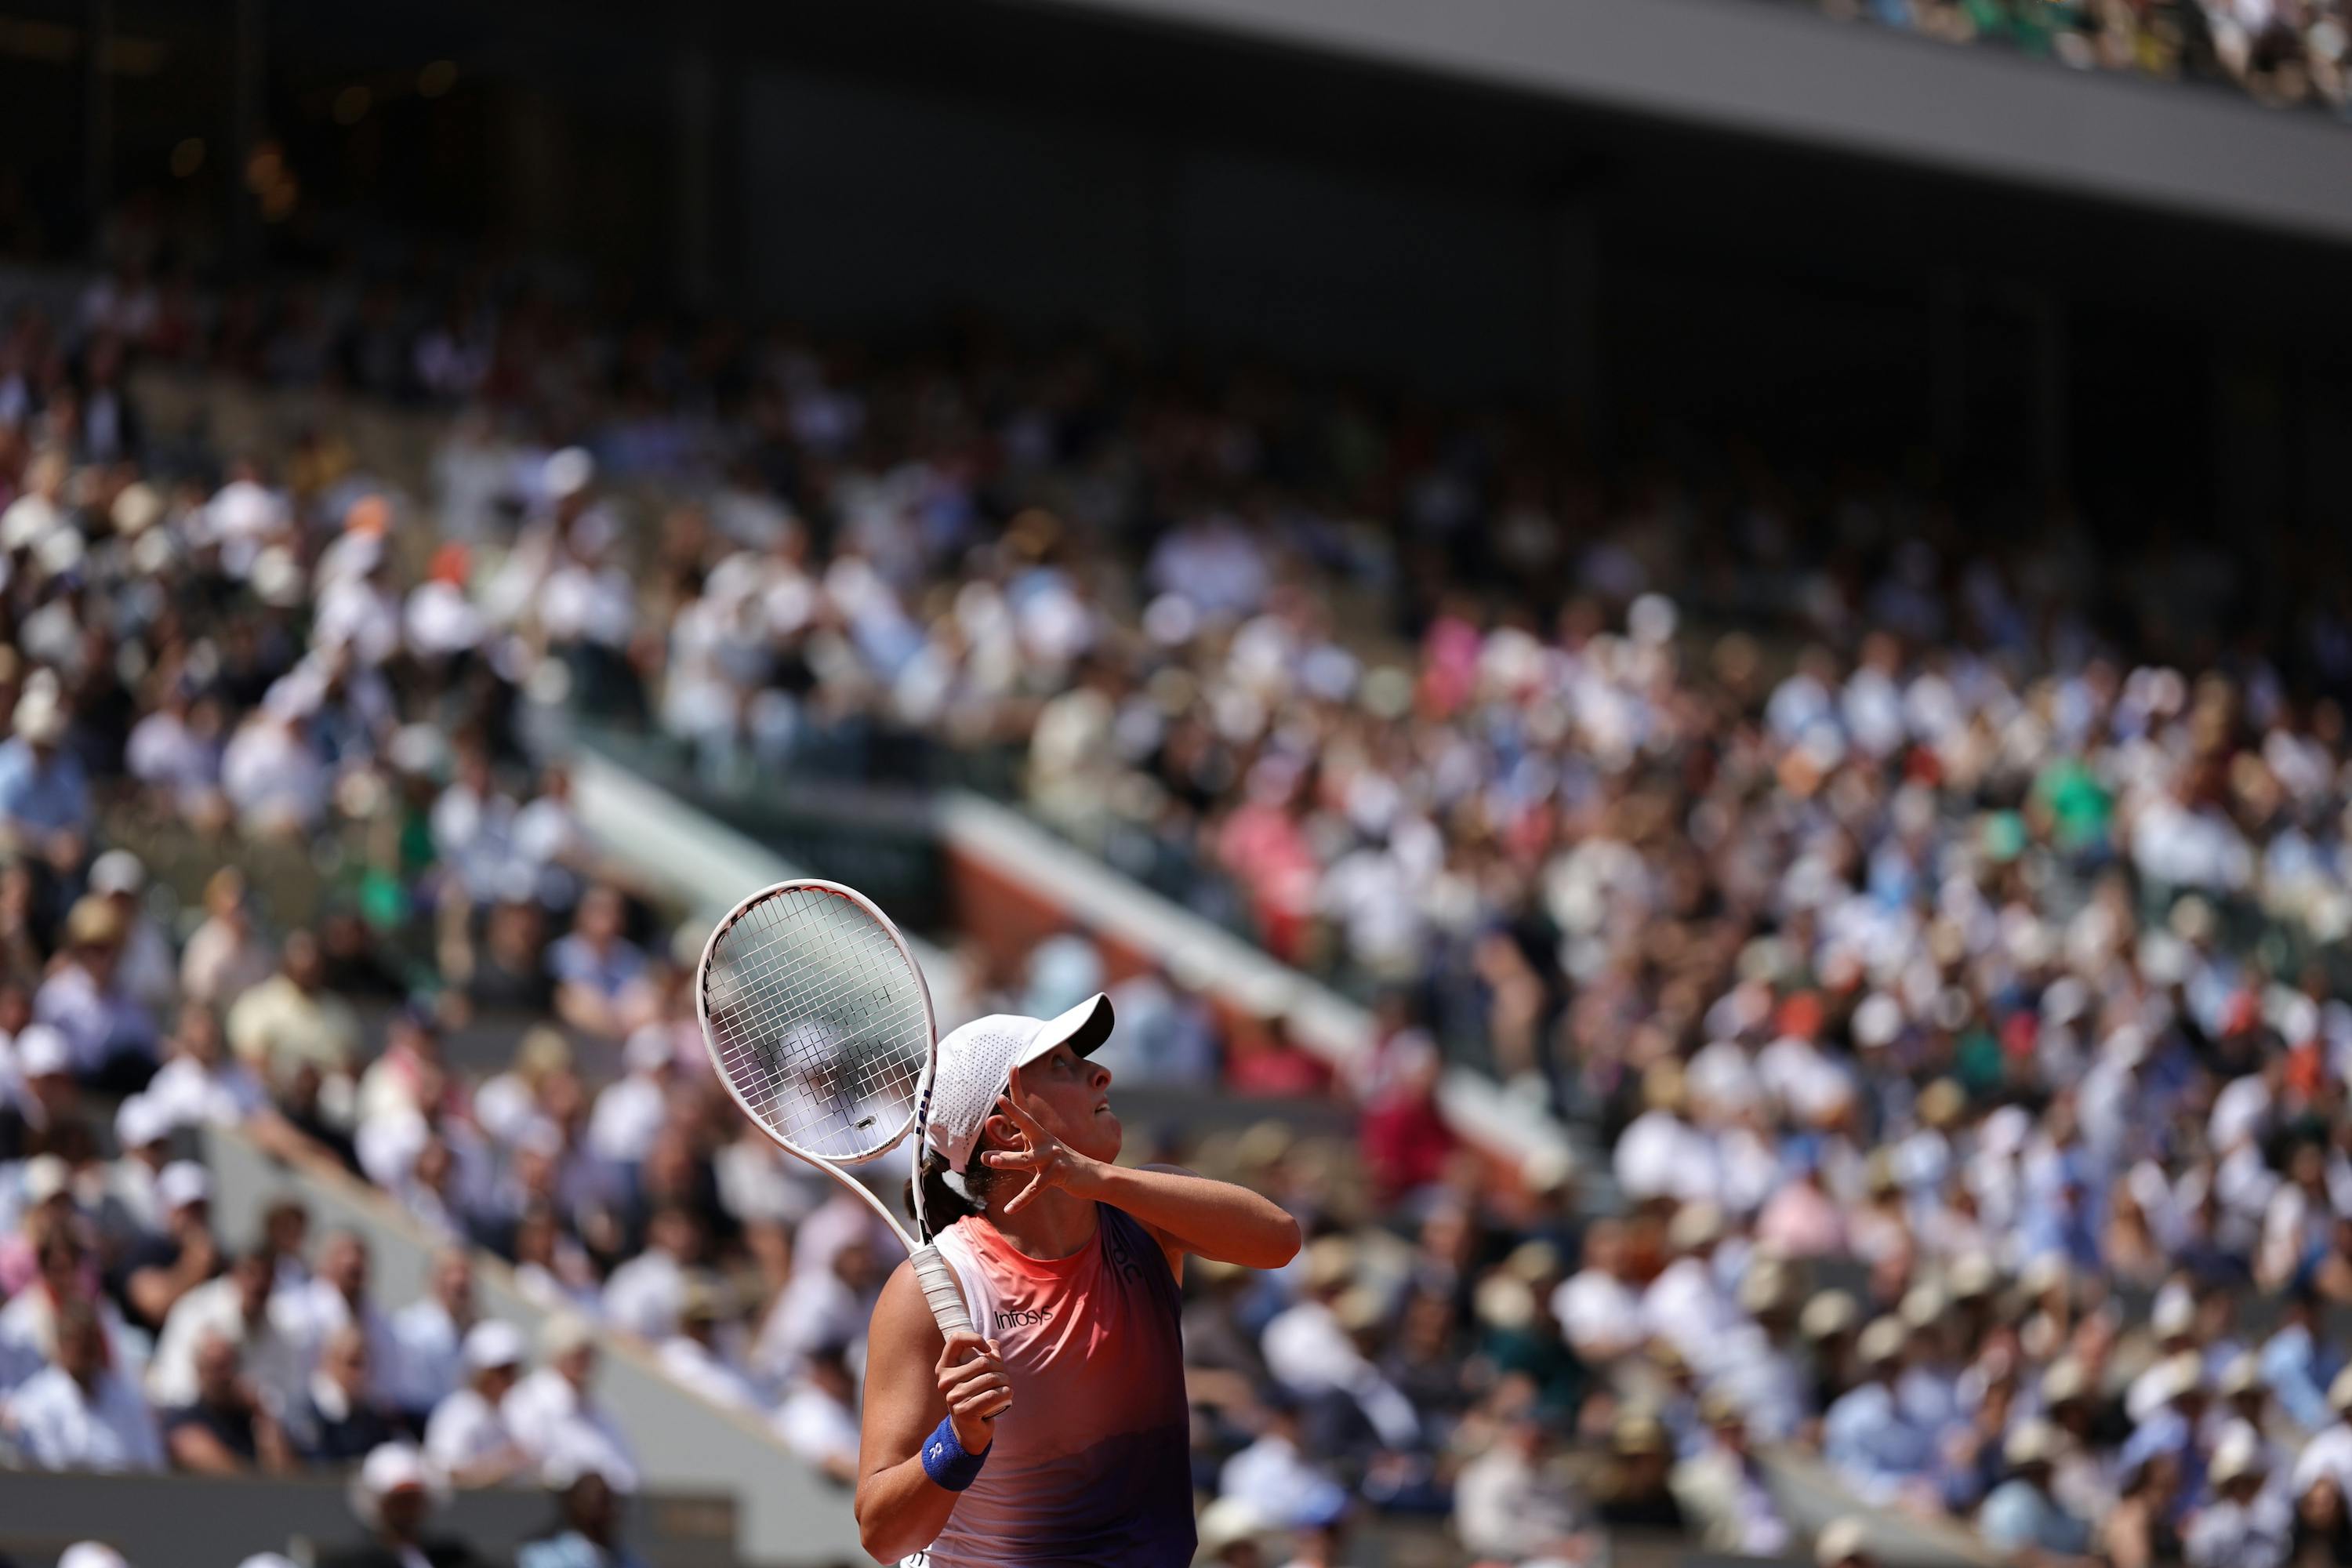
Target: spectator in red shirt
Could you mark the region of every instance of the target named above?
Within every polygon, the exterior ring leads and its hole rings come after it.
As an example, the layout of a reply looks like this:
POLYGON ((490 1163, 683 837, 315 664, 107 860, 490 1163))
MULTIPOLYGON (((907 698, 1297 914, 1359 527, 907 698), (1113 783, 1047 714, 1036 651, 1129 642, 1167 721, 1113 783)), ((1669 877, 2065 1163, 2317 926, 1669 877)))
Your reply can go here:
POLYGON ((1286 1016, 1272 1012, 1252 1025, 1235 1030, 1229 1045, 1227 1085, 1237 1095, 1262 1097, 1318 1097, 1328 1092, 1334 1077, 1328 1065, 1293 1040, 1286 1016))
POLYGON ((1401 1037, 1384 1080, 1367 1099, 1359 1128, 1363 1156, 1378 1201, 1385 1205, 1440 1179, 1458 1143, 1438 1106, 1436 1091, 1444 1063, 1434 1046, 1417 1033, 1401 1037))

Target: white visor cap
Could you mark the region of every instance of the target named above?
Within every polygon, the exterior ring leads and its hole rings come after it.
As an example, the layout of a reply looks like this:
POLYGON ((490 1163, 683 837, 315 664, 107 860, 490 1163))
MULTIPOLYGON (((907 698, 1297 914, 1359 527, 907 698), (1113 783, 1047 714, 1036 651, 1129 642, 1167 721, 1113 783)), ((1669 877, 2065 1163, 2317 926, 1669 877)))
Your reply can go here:
POLYGON ((1066 1043, 1081 1057, 1089 1056, 1111 1036, 1114 1011, 1107 994, 1099 994, 1047 1021, 1017 1015, 991 1015, 960 1026, 940 1042, 925 1134, 927 1145, 945 1158, 951 1171, 963 1173, 982 1134, 982 1124, 1009 1088, 1011 1072, 1066 1043))

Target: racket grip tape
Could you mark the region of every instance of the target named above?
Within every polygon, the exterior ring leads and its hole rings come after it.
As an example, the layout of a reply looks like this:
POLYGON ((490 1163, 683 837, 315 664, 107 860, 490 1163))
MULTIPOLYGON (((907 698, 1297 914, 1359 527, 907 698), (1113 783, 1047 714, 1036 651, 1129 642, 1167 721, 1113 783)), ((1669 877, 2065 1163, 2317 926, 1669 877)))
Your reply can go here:
POLYGON ((934 1245, 925 1245, 916 1248, 910 1256, 919 1283, 942 1334, 971 1331, 973 1326, 960 1283, 954 1272, 934 1245))

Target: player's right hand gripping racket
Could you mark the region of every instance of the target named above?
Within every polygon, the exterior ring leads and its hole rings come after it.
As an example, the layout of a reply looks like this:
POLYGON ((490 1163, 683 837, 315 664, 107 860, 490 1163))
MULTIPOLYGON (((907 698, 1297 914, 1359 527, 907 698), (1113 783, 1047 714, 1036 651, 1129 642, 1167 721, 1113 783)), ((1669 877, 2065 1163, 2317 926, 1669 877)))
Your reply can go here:
POLYGON ((832 1175, 879 1214, 908 1249, 921 1289, 943 1334, 973 1328, 955 1274, 933 1245, 923 1206, 919 1172, 937 1047, 935 1020, 925 980, 897 927, 866 896, 835 882, 805 879, 778 883, 744 899, 720 921, 706 945, 697 973, 697 1005, 707 1049, 723 1082, 746 1114, 784 1150, 832 1175), (873 1161, 894 1148, 915 1130, 915 1234, 845 1167, 873 1161))

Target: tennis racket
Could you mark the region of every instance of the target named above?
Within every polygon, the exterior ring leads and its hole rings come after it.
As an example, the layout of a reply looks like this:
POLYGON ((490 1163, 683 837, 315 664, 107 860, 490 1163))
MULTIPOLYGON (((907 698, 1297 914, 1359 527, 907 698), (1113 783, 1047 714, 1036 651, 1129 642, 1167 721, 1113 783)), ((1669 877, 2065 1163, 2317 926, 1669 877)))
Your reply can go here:
POLYGON ((901 933, 868 898, 836 882, 803 878, 770 886, 740 901, 714 929, 697 968, 696 1000, 706 1048, 720 1078, 741 1110, 782 1149, 838 1180, 885 1220, 909 1252, 921 1290, 943 1334, 972 1330, 969 1310, 954 1272, 936 1248, 923 1207, 919 1166, 936 1058, 936 1024, 927 984, 901 933), (847 1168, 872 1162, 895 1148, 915 1130, 914 1232, 847 1168))

